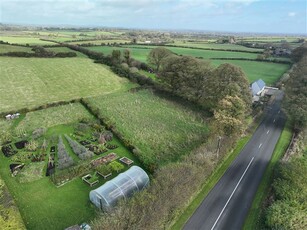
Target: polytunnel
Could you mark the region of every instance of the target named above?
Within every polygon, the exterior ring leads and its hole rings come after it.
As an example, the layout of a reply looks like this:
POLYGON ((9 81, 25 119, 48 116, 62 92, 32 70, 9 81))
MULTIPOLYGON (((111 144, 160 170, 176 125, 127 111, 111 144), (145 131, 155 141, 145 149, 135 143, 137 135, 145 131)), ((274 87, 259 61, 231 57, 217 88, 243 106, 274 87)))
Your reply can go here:
POLYGON ((149 183, 149 178, 146 172, 141 168, 137 166, 132 166, 131 168, 124 172, 118 175, 118 176, 107 182, 103 185, 96 189, 91 191, 89 195, 91 202, 97 207, 102 210, 106 211, 114 206, 119 199, 123 198, 127 198, 136 192, 140 191, 146 187, 149 183))

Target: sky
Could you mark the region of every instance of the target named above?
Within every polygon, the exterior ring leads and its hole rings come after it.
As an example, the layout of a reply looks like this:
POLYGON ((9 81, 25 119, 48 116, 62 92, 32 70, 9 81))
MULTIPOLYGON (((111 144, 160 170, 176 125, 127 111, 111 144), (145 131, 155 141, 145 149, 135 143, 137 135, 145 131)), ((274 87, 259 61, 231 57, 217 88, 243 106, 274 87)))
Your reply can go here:
POLYGON ((272 33, 299 34, 307 34, 307 0, 0 0, 0 22, 5 23, 20 24, 62 26, 87 26, 155 29, 190 30, 240 32, 272 33))

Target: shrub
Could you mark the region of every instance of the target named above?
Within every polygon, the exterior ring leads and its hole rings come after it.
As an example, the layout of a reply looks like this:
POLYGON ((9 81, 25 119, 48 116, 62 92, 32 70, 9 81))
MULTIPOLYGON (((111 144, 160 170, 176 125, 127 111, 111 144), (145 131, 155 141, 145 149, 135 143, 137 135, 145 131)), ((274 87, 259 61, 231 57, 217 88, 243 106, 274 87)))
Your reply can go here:
POLYGON ((32 135, 33 139, 37 139, 45 134, 46 130, 45 128, 37 128, 39 129, 35 129, 32 133, 32 135))
POLYGON ((38 142, 34 140, 32 140, 28 142, 25 147, 27 149, 25 150, 32 151, 36 151, 38 147, 38 142))
POLYGON ((118 172, 124 169, 124 166, 120 163, 116 161, 111 162, 108 166, 111 168, 112 171, 117 172, 118 172))
POLYGON ((69 143, 74 152, 81 160, 85 160, 90 158, 94 156, 94 153, 88 150, 83 146, 81 145, 77 142, 71 139, 69 136, 65 135, 65 137, 69 143))
POLYGON ((107 175, 107 174, 111 173, 112 170, 111 169, 110 165, 103 164, 99 166, 96 168, 97 171, 103 175, 107 175))
POLYGON ((108 131, 104 132, 102 136, 103 136, 106 141, 111 141, 113 139, 113 135, 112 132, 108 131))
POLYGON ((58 168, 62 170, 63 169, 67 168, 75 164, 73 160, 66 150, 61 136, 59 137, 58 148, 58 168))
POLYGON ((131 73, 137 73, 138 72, 138 68, 134 67, 132 67, 129 69, 131 73))

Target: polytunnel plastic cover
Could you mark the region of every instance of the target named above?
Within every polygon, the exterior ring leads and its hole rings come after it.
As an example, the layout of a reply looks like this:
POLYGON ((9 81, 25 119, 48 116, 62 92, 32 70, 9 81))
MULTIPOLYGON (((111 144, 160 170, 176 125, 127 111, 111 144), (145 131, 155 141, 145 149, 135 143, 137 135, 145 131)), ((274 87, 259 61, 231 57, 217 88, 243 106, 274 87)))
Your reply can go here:
POLYGON ((140 191, 146 187, 149 183, 149 178, 145 171, 141 168, 137 166, 132 166, 131 168, 124 172, 118 175, 118 176, 107 182, 103 185, 96 189, 91 191, 89 195, 91 200, 98 208, 102 209, 107 210, 115 205, 117 201, 121 198, 126 198, 130 197, 134 193, 140 191))

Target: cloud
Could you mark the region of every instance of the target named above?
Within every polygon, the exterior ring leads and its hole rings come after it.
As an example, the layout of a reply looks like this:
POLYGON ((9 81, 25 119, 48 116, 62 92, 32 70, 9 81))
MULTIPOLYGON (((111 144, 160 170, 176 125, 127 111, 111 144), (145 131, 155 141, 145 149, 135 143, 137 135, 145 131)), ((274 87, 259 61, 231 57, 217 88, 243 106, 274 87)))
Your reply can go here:
POLYGON ((295 12, 288 12, 288 16, 290 17, 294 17, 298 14, 295 12))

